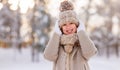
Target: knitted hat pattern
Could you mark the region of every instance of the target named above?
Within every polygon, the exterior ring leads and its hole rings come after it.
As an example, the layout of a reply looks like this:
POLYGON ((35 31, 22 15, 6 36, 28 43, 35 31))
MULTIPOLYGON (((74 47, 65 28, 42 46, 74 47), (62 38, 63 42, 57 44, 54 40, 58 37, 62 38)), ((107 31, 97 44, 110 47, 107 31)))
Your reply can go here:
POLYGON ((61 2, 59 10, 60 10, 59 17, 59 25, 60 29, 64 24, 71 23, 77 24, 75 25, 78 26, 79 24, 79 20, 78 20, 76 12, 74 10, 73 4, 69 1, 64 1, 62 2, 61 2))

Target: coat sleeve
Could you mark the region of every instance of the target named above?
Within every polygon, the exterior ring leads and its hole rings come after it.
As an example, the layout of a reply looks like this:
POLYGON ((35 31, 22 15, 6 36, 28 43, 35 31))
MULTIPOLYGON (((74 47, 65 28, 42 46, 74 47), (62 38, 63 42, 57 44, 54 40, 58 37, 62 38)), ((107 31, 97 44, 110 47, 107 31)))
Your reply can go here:
POLYGON ((79 41, 81 46, 82 56, 87 60, 89 60, 90 56, 91 57, 97 53, 97 49, 92 41, 86 33, 86 32, 82 30, 77 33, 78 35, 79 41))
POLYGON ((54 32, 47 45, 44 51, 44 58, 51 61, 56 61, 56 60, 58 56, 59 46, 59 42, 60 36, 56 33, 54 32))

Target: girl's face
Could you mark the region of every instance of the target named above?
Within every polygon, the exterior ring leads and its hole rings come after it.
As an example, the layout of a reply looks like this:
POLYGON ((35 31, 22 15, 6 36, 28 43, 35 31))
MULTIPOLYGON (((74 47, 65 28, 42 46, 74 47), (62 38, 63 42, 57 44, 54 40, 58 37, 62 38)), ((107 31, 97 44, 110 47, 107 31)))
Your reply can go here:
POLYGON ((77 26, 73 23, 67 23, 63 25, 62 28, 63 33, 66 34, 66 35, 75 33, 77 30, 77 26))

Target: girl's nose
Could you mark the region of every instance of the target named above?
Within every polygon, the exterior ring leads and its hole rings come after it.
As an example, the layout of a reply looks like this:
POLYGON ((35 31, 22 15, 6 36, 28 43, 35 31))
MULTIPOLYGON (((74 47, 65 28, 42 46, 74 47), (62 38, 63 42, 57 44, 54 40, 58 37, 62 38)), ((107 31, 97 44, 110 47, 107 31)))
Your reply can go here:
POLYGON ((67 29, 70 29, 70 26, 68 24, 67 29))
POLYGON ((68 24, 65 25, 67 26, 65 27, 70 28, 70 25, 68 24))

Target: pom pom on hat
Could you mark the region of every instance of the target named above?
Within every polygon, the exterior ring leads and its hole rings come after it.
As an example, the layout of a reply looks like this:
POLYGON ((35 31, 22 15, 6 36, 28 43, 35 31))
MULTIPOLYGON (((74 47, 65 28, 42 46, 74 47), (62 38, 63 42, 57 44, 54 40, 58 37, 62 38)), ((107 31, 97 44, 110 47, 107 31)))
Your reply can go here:
POLYGON ((59 23, 60 29, 64 24, 69 23, 73 23, 77 25, 78 26, 79 25, 79 21, 77 17, 77 13, 76 15, 75 11, 73 11, 74 9, 73 4, 69 1, 63 1, 62 3, 61 1, 60 8, 59 19, 59 23))
POLYGON ((74 8, 72 3, 68 1, 63 1, 62 3, 61 1, 60 10, 61 12, 69 10, 73 10, 74 8))

